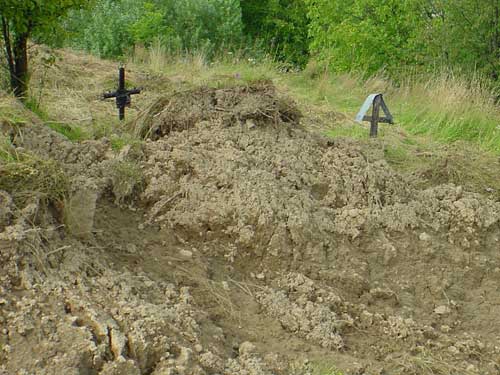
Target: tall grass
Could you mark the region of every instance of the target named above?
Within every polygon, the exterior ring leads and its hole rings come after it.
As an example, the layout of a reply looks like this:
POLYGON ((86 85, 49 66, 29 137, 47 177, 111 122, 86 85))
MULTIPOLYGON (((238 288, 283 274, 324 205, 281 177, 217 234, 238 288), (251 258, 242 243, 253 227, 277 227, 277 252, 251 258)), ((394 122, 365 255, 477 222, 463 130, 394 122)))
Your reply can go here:
POLYGON ((206 59, 207 61, 205 54, 201 51, 190 53, 183 53, 178 50, 175 52, 169 51, 162 41, 158 37, 150 46, 146 47, 139 45, 135 46, 134 50, 129 59, 132 63, 145 66, 151 71, 155 73, 164 73, 167 67, 182 62, 187 67, 194 65, 205 65, 206 59))
MULTIPOLYGON (((257 60, 245 50, 222 52, 212 63, 200 53, 171 55, 164 50, 159 42, 141 53, 140 61, 150 70, 179 78, 191 83, 209 83, 225 77, 246 80, 266 78, 273 79, 277 85, 303 103, 324 107, 328 110, 344 113, 347 119, 353 119, 367 95, 376 92, 383 93, 397 123, 409 133, 419 135, 423 134, 443 143, 452 143, 458 141, 467 141, 475 144, 486 150, 500 153, 500 112, 495 102, 496 95, 491 89, 486 80, 477 75, 468 76, 456 75, 446 71, 438 72, 424 76, 409 73, 401 82, 395 83, 380 74, 367 79, 361 74, 332 74, 321 65, 311 62, 302 72, 286 73, 281 70, 279 64, 264 56, 257 60)), ((358 137, 359 129, 352 126, 353 136, 358 137)), ((342 135, 349 135, 350 129, 342 129, 342 135)))
POLYGON ((400 121, 405 128, 416 134, 429 134, 438 139, 447 143, 463 140, 473 142, 490 151, 500 152, 500 112, 494 100, 495 95, 479 77, 469 79, 444 73, 429 77, 425 80, 408 81, 401 87, 394 91, 394 101, 398 106, 400 121))
POLYGON ((216 85, 222 80, 229 79, 248 81, 266 78, 272 79, 278 75, 279 66, 259 50, 248 47, 237 50, 231 49, 225 50, 221 49, 214 58, 210 58, 204 50, 190 51, 179 51, 175 52, 169 51, 159 42, 145 48, 140 46, 135 48, 134 54, 130 56, 129 61, 152 72, 164 75, 167 79, 172 77, 177 81, 193 84, 216 85))
POLYGON ((500 111, 495 102, 496 95, 485 80, 477 76, 468 77, 453 75, 446 71, 424 76, 411 75, 402 82, 396 84, 381 75, 366 79, 354 74, 333 74, 317 68, 309 68, 302 72, 285 78, 286 85, 293 94, 306 101, 344 113, 348 119, 352 119, 369 93, 383 93, 387 103, 395 118, 397 124, 410 133, 427 135, 443 143, 452 143, 458 141, 467 141, 478 145, 483 149, 500 153, 500 111))

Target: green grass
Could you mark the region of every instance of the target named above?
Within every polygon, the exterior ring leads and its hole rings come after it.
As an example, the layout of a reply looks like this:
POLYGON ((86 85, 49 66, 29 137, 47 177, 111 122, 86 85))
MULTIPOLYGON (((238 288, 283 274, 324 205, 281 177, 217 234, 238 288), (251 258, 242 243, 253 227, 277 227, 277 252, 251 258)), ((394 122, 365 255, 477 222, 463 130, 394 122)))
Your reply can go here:
MULTIPOLYGON (((500 154, 500 111, 494 102, 494 93, 490 91, 485 84, 479 81, 468 81, 464 78, 450 76, 445 74, 438 74, 424 78, 412 78, 397 86, 385 79, 377 77, 364 81, 353 75, 312 74, 307 68, 304 72, 277 78, 291 95, 309 104, 324 107, 329 107, 345 115, 352 120, 369 93, 382 92, 397 124, 413 135, 428 135, 442 144, 449 144, 459 141, 466 141, 477 145, 484 150, 500 154)), ((337 131, 332 131, 328 134, 335 136, 338 132, 343 136, 349 135, 359 139, 359 127, 346 127, 337 131)), ((382 124, 381 129, 388 126, 382 124)))
POLYGON ((66 137, 69 141, 76 142, 88 139, 88 134, 80 127, 76 125, 71 125, 62 123, 54 122, 46 122, 47 126, 66 137))
POLYGON ((3 122, 14 125, 21 125, 27 122, 27 118, 26 109, 11 96, 9 95, 2 95, 2 92, 0 90, 0 123, 4 123, 3 122))
POLYGON ((143 141, 137 138, 130 134, 126 133, 122 133, 121 135, 114 134, 116 135, 111 136, 111 146, 114 151, 119 151, 128 145, 133 146, 131 147, 136 148, 140 147, 143 142, 143 141))
MULTIPOLYGON (((343 114, 346 119, 352 120, 368 94, 381 91, 398 124, 405 130, 408 136, 424 136, 441 144, 449 144, 459 141, 465 141, 478 145, 481 149, 500 154, 500 112, 493 99, 495 95, 490 90, 487 83, 476 76, 472 77, 455 76, 447 72, 440 72, 422 77, 409 72, 404 79, 396 84, 382 76, 377 76, 367 79, 355 74, 334 74, 329 72, 320 64, 311 61, 303 71, 294 73, 283 73, 278 64, 264 58, 258 62, 248 58, 242 53, 220 56, 218 61, 210 62, 202 55, 180 56, 169 56, 159 45, 143 51, 144 56, 128 63, 128 85, 143 85, 148 89, 133 101, 138 103, 149 94, 151 99, 169 90, 202 85, 222 87, 236 83, 271 78, 281 91, 287 93, 299 102, 300 108, 315 111, 332 111, 343 114), (142 73, 146 71, 155 78, 144 80, 142 73)), ((100 123, 114 123, 115 112, 110 110, 111 106, 98 106, 94 99, 85 97, 88 87, 105 87, 109 90, 116 85, 113 62, 91 58, 93 64, 89 65, 77 76, 72 76, 81 60, 88 57, 66 53, 65 62, 61 67, 65 75, 47 76, 47 88, 54 87, 52 80, 60 84, 62 78, 71 78, 64 81, 73 98, 79 98, 71 104, 71 115, 66 117, 85 119, 90 111, 97 124, 97 129, 90 131, 91 137, 110 136, 110 127, 106 126, 99 130, 100 123)), ((44 106, 51 109, 52 120, 74 126, 70 121, 62 119, 68 110, 68 96, 49 95, 53 90, 44 95, 44 106)), ((343 122, 335 121, 335 126, 330 126, 326 129, 331 136, 351 136, 362 139, 362 128, 349 125, 348 121, 343 122), (339 123, 350 126, 338 127, 339 123)), ((40 109, 32 102, 33 110, 38 113, 40 109)), ((381 138, 393 130, 382 131, 381 138)), ((385 129, 387 125, 381 125, 381 129, 385 129)))
POLYGON ((357 139, 368 139, 368 131, 366 127, 361 126, 347 126, 340 124, 330 129, 325 132, 326 135, 333 138, 343 137, 347 137, 357 139))
POLYGON ((49 117, 48 113, 44 111, 40 104, 35 98, 31 97, 28 97, 24 102, 25 107, 35 114, 41 119, 43 120, 47 120, 50 118, 49 117))
POLYGON ((9 138, 0 134, 0 162, 7 163, 16 161, 18 159, 18 155, 17 155, 13 146, 9 138))
MULTIPOLYGON (((382 77, 375 77, 365 80, 353 74, 331 74, 312 64, 302 72, 285 74, 279 73, 273 63, 266 63, 255 66, 247 63, 231 64, 224 63, 211 66, 199 70, 205 79, 212 79, 218 75, 230 77, 237 72, 245 80, 265 78, 272 79, 279 87, 305 106, 313 105, 318 108, 329 109, 343 114, 352 121, 368 94, 382 92, 396 122, 411 135, 426 135, 443 144, 449 144, 459 141, 466 141, 477 145, 484 150, 500 154, 500 111, 494 101, 495 94, 489 90, 487 84, 477 78, 473 79, 452 76, 446 73, 439 73, 425 77, 412 77, 397 85, 382 77)), ((356 138, 363 138, 361 127, 351 126, 348 120, 347 125, 340 126, 327 130, 330 136, 350 136, 356 138)), ((388 125, 381 125, 382 130, 388 125)))
POLYGON ((32 112, 34 114, 47 126, 53 130, 61 134, 71 141, 76 142, 89 138, 88 133, 82 128, 76 124, 68 124, 57 121, 52 121, 50 114, 33 99, 29 99, 24 103, 24 107, 12 97, 5 97, 0 97, 0 123, 5 122, 13 126, 18 127, 24 124, 32 121, 28 112, 32 112))
POLYGON ((330 364, 322 363, 316 363, 312 365, 312 375, 342 375, 344 374, 340 371, 334 366, 330 364))
MULTIPOLYGON (((500 154, 500 112, 493 100, 494 96, 487 84, 477 77, 464 77, 454 76, 446 72, 440 72, 424 77, 408 74, 404 80, 396 84, 382 76, 377 76, 367 79, 355 74, 334 74, 325 70, 323 66, 312 61, 303 71, 294 73, 282 73, 279 65, 269 60, 264 59, 257 62, 239 53, 221 56, 218 61, 208 62, 202 55, 182 56, 169 56, 159 46, 144 51, 144 56, 137 60, 129 62, 128 85, 144 85, 148 91, 133 99, 137 103, 147 95, 155 96, 162 95, 167 91, 202 85, 214 87, 225 87, 235 84, 271 78, 281 91, 297 100, 302 109, 314 111, 333 111, 344 115, 348 121, 337 121, 326 129, 331 136, 351 136, 359 139, 364 137, 362 127, 352 125, 353 119, 368 94, 381 91, 398 124, 405 130, 408 136, 425 136, 444 145, 458 141, 466 141, 478 145, 481 149, 500 154), (157 78, 144 81, 140 73, 145 72, 157 78)), ((80 101, 72 105, 72 118, 86 118, 90 106, 97 124, 91 125, 96 128, 89 131, 91 138, 108 137, 113 134, 115 111, 105 111, 111 106, 101 107, 80 101)), ((105 87, 112 88, 115 84, 115 75, 108 72, 113 68, 108 62, 96 59, 88 72, 82 72, 74 87, 68 87, 68 90, 81 90, 81 86, 105 87)), ((67 97, 62 104, 51 101, 63 99, 56 96, 43 98, 47 108, 60 109, 62 117, 67 106, 67 97)), ((69 54, 67 60, 73 63, 64 70, 70 72, 70 68, 83 58, 69 54)), ((381 138, 393 130, 381 124, 381 138)), ((56 122, 69 123, 56 115, 51 112, 56 122)), ((76 80, 67 80, 69 86, 76 80)))
POLYGON ((390 163, 388 164, 397 165, 402 165, 408 162, 410 155, 408 149, 399 145, 387 145, 384 149, 384 155, 385 159, 390 163))

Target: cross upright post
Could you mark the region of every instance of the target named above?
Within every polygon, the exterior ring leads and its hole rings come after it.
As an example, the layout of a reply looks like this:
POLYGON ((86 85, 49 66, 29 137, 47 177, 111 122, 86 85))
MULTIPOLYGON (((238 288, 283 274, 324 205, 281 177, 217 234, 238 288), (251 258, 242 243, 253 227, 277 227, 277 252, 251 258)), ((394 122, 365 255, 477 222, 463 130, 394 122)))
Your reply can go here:
MULTIPOLYGON (((120 67, 119 72, 119 80, 118 93, 122 93, 126 92, 125 87, 125 71, 124 67, 120 67)), ((125 108, 126 102, 124 105, 121 103, 119 103, 123 105, 118 105, 118 95, 117 98, 117 105, 119 109, 119 118, 120 120, 124 120, 125 114, 125 108)))
POLYGON ((377 95, 373 101, 372 116, 370 120, 370 137, 372 138, 377 137, 378 133, 378 124, 380 119, 379 118, 380 109, 381 95, 377 95))

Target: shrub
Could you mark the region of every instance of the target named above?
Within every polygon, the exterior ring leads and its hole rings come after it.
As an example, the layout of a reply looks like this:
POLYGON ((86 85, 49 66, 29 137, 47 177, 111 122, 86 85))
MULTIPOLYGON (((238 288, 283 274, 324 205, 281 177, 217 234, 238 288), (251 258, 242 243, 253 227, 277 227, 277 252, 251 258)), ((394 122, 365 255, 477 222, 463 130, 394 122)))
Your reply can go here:
POLYGON ((150 45, 156 40, 160 40, 170 52, 203 51, 208 55, 214 55, 217 50, 237 45, 240 40, 242 32, 241 11, 238 0, 207 0, 203 1, 193 0, 167 0, 163 1, 149 0, 98 0, 94 8, 87 10, 83 10, 72 12, 66 21, 66 29, 69 35, 69 44, 74 47, 87 50, 102 57, 118 57, 123 55, 136 44, 150 45))

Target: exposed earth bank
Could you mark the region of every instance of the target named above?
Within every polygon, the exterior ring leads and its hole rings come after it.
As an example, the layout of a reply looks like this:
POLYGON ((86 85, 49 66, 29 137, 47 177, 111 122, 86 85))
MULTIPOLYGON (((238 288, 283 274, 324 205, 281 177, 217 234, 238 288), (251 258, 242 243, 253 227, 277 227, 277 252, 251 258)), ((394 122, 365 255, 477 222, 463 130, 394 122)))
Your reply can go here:
MULTIPOLYGON (((58 184, 67 184, 68 196, 62 200, 47 193, 18 194, 15 184, 0 194, 0 374, 153 374, 236 374, 320 374, 320 366, 334 366, 346 374, 500 374, 500 203, 451 184, 419 189, 412 179, 392 171, 375 147, 367 149, 355 141, 323 137, 301 126, 299 111, 267 81, 251 85, 176 92, 160 100, 137 119, 134 131, 147 139, 142 145, 126 146, 117 154, 106 139, 73 144, 40 124, 2 124, 2 132, 9 135, 18 153, 33 153, 62 176, 58 184)), ((33 173, 15 181, 32 182, 39 163, 33 163, 33 173)))

